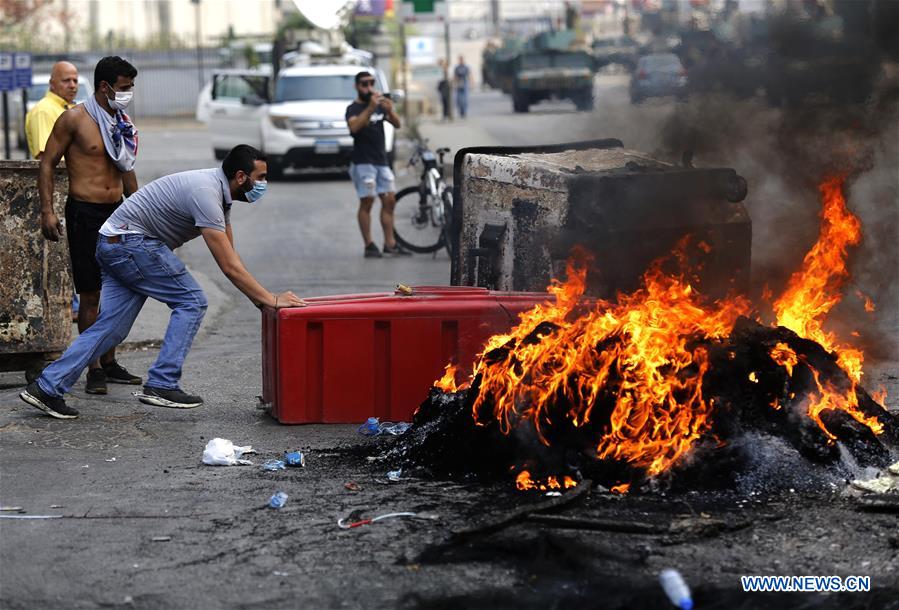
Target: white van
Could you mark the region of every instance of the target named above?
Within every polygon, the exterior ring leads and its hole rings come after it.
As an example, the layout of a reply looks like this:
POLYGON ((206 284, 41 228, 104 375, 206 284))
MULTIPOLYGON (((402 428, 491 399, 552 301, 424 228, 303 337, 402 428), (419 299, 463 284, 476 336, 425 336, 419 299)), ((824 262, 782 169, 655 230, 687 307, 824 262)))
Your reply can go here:
MULTIPOLYGON (((22 99, 18 92, 9 95, 10 107, 10 130, 16 132, 18 147, 23 150, 28 150, 21 104, 22 99)), ((41 73, 32 75, 32 83, 27 92, 27 106, 25 112, 30 111, 46 94, 49 89, 50 73, 41 73)), ((78 89, 73 104, 83 103, 93 92, 93 88, 84 76, 78 75, 78 89)))
MULTIPOLYGON (((256 70, 224 70, 216 72, 207 91, 208 102, 203 99, 203 92, 198 102, 197 119, 206 119, 216 157, 221 160, 232 146, 243 143, 253 145, 265 152, 268 158, 268 175, 276 179, 287 168, 347 166, 354 145, 345 118, 346 107, 356 98, 354 78, 359 71, 367 70, 375 76, 377 90, 384 92, 390 91, 386 78, 381 70, 357 65, 337 65, 295 66, 283 69, 273 87, 270 73, 256 70)), ((392 160, 395 135, 393 126, 385 122, 385 138, 388 155, 392 160)))

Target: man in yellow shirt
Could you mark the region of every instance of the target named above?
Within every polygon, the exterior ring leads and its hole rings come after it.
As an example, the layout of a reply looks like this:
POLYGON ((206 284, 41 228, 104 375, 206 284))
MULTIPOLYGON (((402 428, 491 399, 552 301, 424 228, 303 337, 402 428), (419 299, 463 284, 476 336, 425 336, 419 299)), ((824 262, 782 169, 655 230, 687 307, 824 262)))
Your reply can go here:
POLYGON ((74 65, 65 61, 55 63, 51 72, 49 91, 26 115, 25 128, 27 141, 32 158, 38 159, 44 151, 45 147, 56 121, 64 111, 74 106, 73 102, 78 90, 78 72, 74 65))

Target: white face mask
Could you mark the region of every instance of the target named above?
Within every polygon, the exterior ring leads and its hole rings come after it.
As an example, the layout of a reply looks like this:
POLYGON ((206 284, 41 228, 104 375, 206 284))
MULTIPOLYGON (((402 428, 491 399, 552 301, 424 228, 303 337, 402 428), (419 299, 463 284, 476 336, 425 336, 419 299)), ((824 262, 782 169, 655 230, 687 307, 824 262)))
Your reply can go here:
POLYGON ((131 102, 133 97, 133 91, 127 91, 125 92, 115 92, 115 99, 109 100, 109 104, 113 109, 123 110, 127 108, 131 102))

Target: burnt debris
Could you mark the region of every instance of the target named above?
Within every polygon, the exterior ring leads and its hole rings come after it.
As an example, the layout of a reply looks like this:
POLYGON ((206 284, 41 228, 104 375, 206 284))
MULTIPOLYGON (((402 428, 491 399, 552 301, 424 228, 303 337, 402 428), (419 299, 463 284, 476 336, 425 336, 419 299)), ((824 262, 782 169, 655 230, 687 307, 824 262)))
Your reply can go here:
MULTIPOLYGON (((708 350, 710 366, 702 381, 702 393, 714 408, 708 429, 680 461, 650 483, 677 488, 729 488, 755 462, 745 437, 757 436, 790 448, 794 458, 845 476, 847 458, 859 467, 884 467, 890 463, 890 451, 899 448, 899 419, 877 403, 861 386, 854 387, 859 412, 883 429, 878 435, 842 410, 824 408, 820 413, 821 428, 808 414, 809 397, 819 382, 842 392, 853 387, 851 379, 839 366, 835 354, 783 327, 766 327, 747 318, 740 318, 729 336, 717 341, 702 337, 693 338, 708 350), (786 346, 796 354, 796 363, 789 371, 771 356, 776 346, 786 346)), ((413 418, 413 427, 382 455, 385 460, 421 474, 453 478, 510 479, 525 466, 536 478, 562 474, 611 486, 625 482, 639 485, 649 482, 643 470, 621 461, 596 458, 597 441, 615 409, 619 380, 611 379, 592 407, 591 419, 577 428, 565 414, 572 408, 561 392, 542 429, 548 444, 540 442, 530 421, 520 421, 505 435, 493 415, 473 411, 480 384, 479 375, 467 389, 446 393, 434 387, 413 418)), ((505 345, 484 354, 485 361, 511 367, 521 366, 513 360, 511 346, 505 345)), ((539 325, 524 341, 540 342, 557 330, 551 322, 539 325)), ((489 396, 479 408, 490 410, 489 396)), ((609 349, 607 345, 596 345, 595 350, 609 349)))

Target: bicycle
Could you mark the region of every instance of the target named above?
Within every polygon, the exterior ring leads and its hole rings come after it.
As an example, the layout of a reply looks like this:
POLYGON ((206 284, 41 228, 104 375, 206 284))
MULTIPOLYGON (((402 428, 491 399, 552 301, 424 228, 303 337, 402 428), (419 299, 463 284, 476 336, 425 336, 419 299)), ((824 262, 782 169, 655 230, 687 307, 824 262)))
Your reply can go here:
POLYGON ((445 247, 451 257, 451 230, 453 199, 452 190, 446 183, 443 176, 444 156, 451 151, 445 146, 434 151, 429 150, 426 139, 423 144, 418 144, 408 164, 411 168, 421 162, 423 168, 419 184, 402 189, 397 193, 394 217, 394 235, 397 242, 410 251, 418 253, 431 253, 445 247), (400 230, 404 231, 406 236, 401 236, 400 230))

